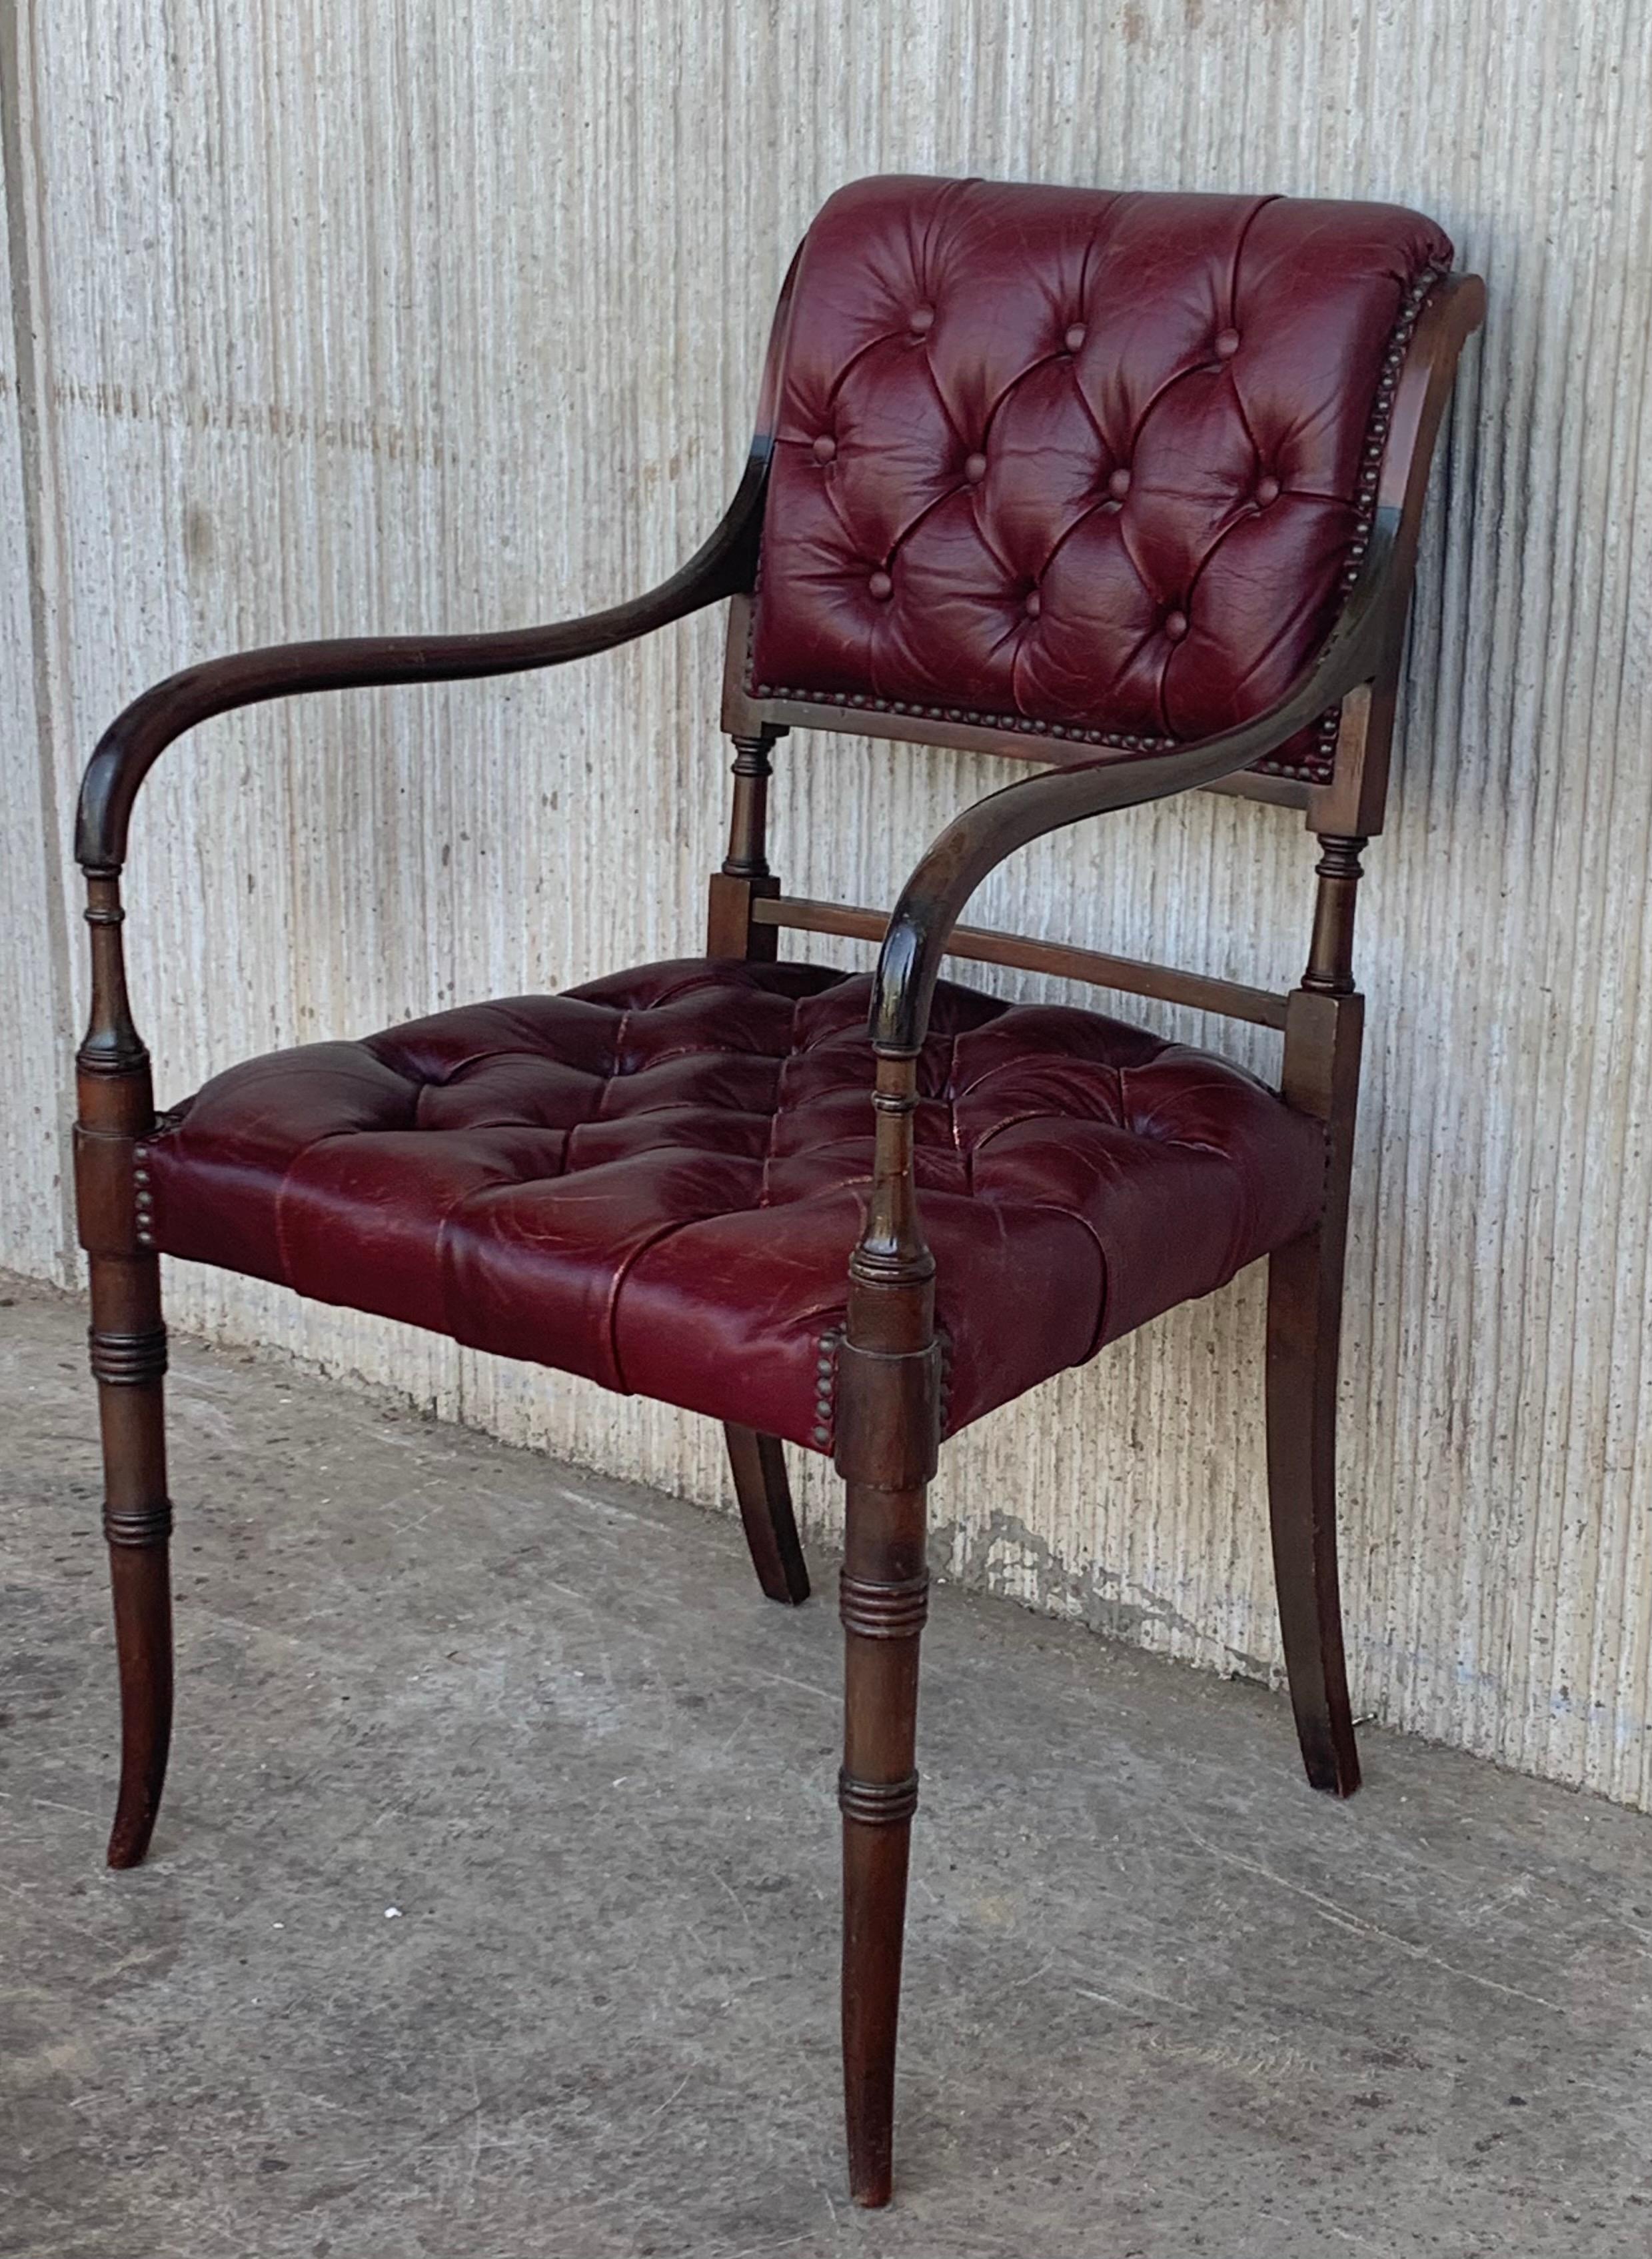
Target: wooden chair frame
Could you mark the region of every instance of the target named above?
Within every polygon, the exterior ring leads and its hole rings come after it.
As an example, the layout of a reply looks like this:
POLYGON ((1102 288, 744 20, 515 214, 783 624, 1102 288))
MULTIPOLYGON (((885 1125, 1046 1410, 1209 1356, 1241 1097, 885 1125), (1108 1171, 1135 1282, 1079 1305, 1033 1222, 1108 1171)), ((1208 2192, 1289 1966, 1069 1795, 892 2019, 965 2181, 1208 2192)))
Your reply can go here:
MULTIPOLYGON (((840 1599, 845 1636, 844 2042, 851 2192, 864 2205, 889 2197, 895 2040, 915 1765, 918 1646, 927 1606, 926 1498, 943 1429, 945 1362, 912 1168, 917 1059, 940 962, 949 953, 1160 998, 1283 1030, 1282 1096, 1326 1125, 1330 1164, 1315 1229, 1269 1258, 1266 1420, 1272 1541, 1291 1695, 1307 1772, 1314 1787, 1347 1796, 1359 1780, 1343 1655, 1335 1545, 1335 1436, 1344 1244, 1364 1014, 1351 966, 1360 852, 1382 825, 1398 673, 1428 466, 1462 345, 1484 316, 1479 279, 1453 274, 1426 297, 1402 359, 1384 375, 1392 400, 1370 536, 1334 632, 1288 696, 1254 723, 1168 752, 1066 745, 1073 759, 1007 786, 948 824, 915 868, 892 914, 785 896, 765 857, 771 747, 794 728, 840 730, 1047 760, 1050 743, 913 709, 901 714, 754 698, 741 671, 771 457, 775 354, 747 470, 719 527, 683 569, 643 597, 573 622, 494 635, 351 639, 267 648, 185 670, 138 698, 100 741, 84 778, 76 830, 91 947, 91 1018, 79 1052, 75 1160, 81 1240, 90 1259, 90 1365, 98 1386, 123 1720, 122 1771, 108 1862, 128 1868, 145 1856, 164 1782, 174 1701, 163 1385, 167 1350, 146 1162, 155 1121, 150 1063, 129 1005, 123 957, 121 881, 132 808, 146 773, 170 744, 203 720, 254 702, 344 688, 487 676, 560 664, 618 645, 723 599, 733 600, 723 721, 736 745, 730 853, 710 885, 709 954, 772 960, 781 928, 881 940, 872 1023, 877 1061, 875 1175, 865 1229, 852 1258, 838 1376, 837 1466, 846 1485, 846 1541, 840 1599), (1322 848, 1307 967, 1289 994, 958 923, 970 895, 995 865, 1036 837, 1078 821, 1202 786, 1300 808, 1322 848), (1257 774, 1250 766, 1335 708, 1341 713, 1330 781, 1310 786, 1257 774)), ((764 1592, 795 1603, 808 1589, 778 1442, 733 1427, 727 1433, 743 1520, 764 1592)))

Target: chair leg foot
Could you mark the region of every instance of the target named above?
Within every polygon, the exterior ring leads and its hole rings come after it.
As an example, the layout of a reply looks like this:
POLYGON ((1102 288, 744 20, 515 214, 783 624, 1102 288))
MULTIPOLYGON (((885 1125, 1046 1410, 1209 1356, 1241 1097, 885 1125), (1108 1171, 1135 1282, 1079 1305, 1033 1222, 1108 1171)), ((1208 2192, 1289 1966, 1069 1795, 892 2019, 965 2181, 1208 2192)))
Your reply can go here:
POLYGON ((844 1905, 842 2027, 850 2186, 854 2203, 872 2209, 888 2204, 891 2193, 895 2063, 911 1823, 919 1794, 915 1759, 920 1635, 927 1612, 928 1577, 924 1564, 924 1489, 897 1493, 850 1484, 848 1490, 846 1562, 841 1582, 841 1612, 845 1632, 845 1738, 838 1797, 843 1814, 844 1905))
POLYGON ((167 1492, 163 1387, 167 1337, 160 1319, 158 1263, 153 1255, 92 1258, 91 1368, 97 1380, 105 1481, 104 1529, 109 1548, 122 1714, 122 1764, 117 1807, 106 1856, 110 1867, 129 1868, 142 1863, 160 1806, 167 1763, 173 1709, 173 1652, 169 1562, 171 1508, 167 1492))
POLYGON ((118 1870, 137 1866, 146 1856, 160 1806, 168 1759, 173 1701, 173 1662, 168 1551, 164 1543, 140 1549, 114 1543, 110 1548, 122 1706, 122 1766, 117 1811, 107 1849, 107 1864, 118 1870))
POLYGON ((766 1597, 785 1605, 799 1605, 810 1596, 809 1578, 795 1521, 782 1447, 778 1438, 730 1423, 724 1429, 744 1534, 760 1586, 766 1597))
POLYGON ((911 1820, 864 1825, 845 1813, 844 1827, 844 1924, 843 1978, 843 2046, 849 2177, 851 2199, 858 2206, 878 2209, 890 2202, 893 2182, 893 2128, 897 2031, 911 1820))
POLYGON ((1341 1232, 1310 1233, 1270 1258, 1267 1364, 1267 1430, 1271 1536, 1284 1650, 1295 1721, 1307 1775, 1314 1788, 1334 1796, 1349 1797, 1360 1786, 1360 1771, 1347 1682, 1337 1560, 1335 1507, 1335 1426, 1342 1283, 1341 1232))

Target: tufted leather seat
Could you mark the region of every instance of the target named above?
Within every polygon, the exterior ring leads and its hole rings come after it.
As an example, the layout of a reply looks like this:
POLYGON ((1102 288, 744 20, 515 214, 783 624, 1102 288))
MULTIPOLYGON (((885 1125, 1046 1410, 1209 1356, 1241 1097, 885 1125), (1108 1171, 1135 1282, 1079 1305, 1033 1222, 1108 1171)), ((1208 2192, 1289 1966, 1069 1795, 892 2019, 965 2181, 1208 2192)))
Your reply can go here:
MULTIPOLYGON (((455 1009, 356 1042, 322 1043, 231 1068, 164 1122, 146 1151, 154 1239, 161 1249, 277 1280, 319 1300, 365 1308, 826 1450, 834 1438, 817 1406, 819 1340, 843 1322, 848 1252, 859 1233, 872 1152, 867 979, 817 967, 696 959, 644 967, 567 992, 455 1009)), ((918 1172, 952 1361, 948 1426, 954 1430, 1176 1302, 1207 1293, 1308 1226, 1322 1197, 1321 1130, 1234 1066, 1082 1009, 1010 1006, 958 985, 942 984, 922 1065, 918 1172)))
MULTIPOLYGON (((1178 742, 1247 722, 1280 697, 1323 639, 1363 551, 1377 484, 1395 337, 1452 255, 1434 223, 1400 207, 1268 197, 1106 193, 1017 183, 895 178, 860 181, 835 194, 812 224, 799 260, 784 361, 748 686, 757 697, 860 703, 1036 730, 1082 725, 1089 738, 1178 742)), ((1310 730, 1262 766, 1315 778, 1327 773, 1329 744, 1310 730)))

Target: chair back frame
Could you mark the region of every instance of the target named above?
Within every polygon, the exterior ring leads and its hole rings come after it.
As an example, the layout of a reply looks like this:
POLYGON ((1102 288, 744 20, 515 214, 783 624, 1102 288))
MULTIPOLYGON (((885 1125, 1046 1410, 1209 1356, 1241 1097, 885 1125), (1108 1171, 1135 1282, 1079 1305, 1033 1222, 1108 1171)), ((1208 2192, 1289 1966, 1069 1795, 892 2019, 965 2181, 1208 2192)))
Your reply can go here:
MULTIPOLYGON (((1376 495, 1377 519, 1392 532, 1375 599, 1380 615, 1374 665, 1336 702, 1332 773, 1324 784, 1240 767, 1199 787, 1297 809, 1325 844, 1304 986, 1336 994, 1351 988, 1353 915, 1361 850, 1384 829, 1399 674, 1424 504, 1435 442, 1464 342, 1484 318, 1485 287, 1477 275, 1453 274, 1437 282, 1424 300, 1397 364, 1376 495)), ((887 920, 869 908, 787 896, 766 864, 766 814, 773 746, 794 730, 830 730, 988 753, 1021 762, 1050 759, 1053 740, 923 713, 756 696, 746 683, 752 596, 748 588, 730 601, 722 721, 736 748, 728 853, 712 884, 710 947, 715 953, 772 960, 779 928, 880 940, 887 920)), ((954 929, 948 953, 1054 975, 1282 1028, 1289 999, 1207 975, 962 925, 954 929)), ((789 278, 770 349, 754 456, 767 456, 789 278)))

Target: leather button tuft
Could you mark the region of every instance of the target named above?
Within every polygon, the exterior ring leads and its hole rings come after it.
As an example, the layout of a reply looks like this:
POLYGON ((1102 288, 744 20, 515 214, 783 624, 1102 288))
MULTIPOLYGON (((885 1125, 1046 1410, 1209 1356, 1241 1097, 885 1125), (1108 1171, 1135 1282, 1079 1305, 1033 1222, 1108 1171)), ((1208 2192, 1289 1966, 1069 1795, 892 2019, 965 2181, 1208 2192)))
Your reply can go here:
POLYGON ((1024 600, 1023 610, 1029 618, 1036 618, 1041 615, 1042 602, 1040 593, 1036 589, 1029 591, 1024 600))
MULTIPOLYGON (((1099 192, 891 180, 858 186, 809 232, 774 408, 780 431, 745 666, 751 681, 794 688, 764 696, 907 724, 964 725, 973 712, 1028 752, 1123 744, 1127 731, 1157 734, 1140 702, 1164 676, 1178 728, 1192 739, 1255 715, 1278 678, 1294 680, 1311 663, 1324 620, 1375 551, 1371 534, 1405 353, 1446 248, 1430 227, 1386 209, 1285 198, 1241 236, 1256 205, 1171 196, 1119 207, 1099 192), (1296 539, 1296 518, 1319 495, 1342 531, 1338 541, 1296 539), (1242 546, 1218 560, 1208 597, 1195 567, 1231 531, 1242 546), (1059 558, 1048 630, 1029 598, 1059 558), (1311 425, 1319 476, 1300 467, 1290 435, 1311 425)), ((1306 734, 1283 764, 1306 775, 1325 762, 1306 734)))
POLYGON ((829 435, 822 435, 815 438, 812 444, 812 452, 815 460, 822 464, 830 463, 835 458, 837 451, 836 440, 829 435))
POLYGON ((866 584, 869 594, 879 602, 887 600, 893 594, 893 582, 889 574, 879 569, 871 574, 866 584))

